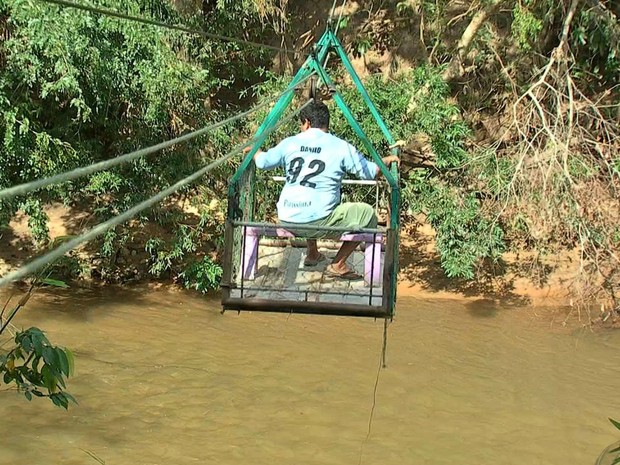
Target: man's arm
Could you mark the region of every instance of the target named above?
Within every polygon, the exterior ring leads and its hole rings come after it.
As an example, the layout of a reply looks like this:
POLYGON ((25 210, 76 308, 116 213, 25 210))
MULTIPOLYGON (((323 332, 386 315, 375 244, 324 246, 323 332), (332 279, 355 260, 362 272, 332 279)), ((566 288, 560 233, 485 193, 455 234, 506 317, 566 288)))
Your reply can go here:
MULTIPOLYGON (((271 149, 266 152, 259 148, 254 155, 253 159, 258 169, 272 169, 282 165, 283 157, 283 152, 281 149, 281 144, 278 144, 277 146, 271 149)), ((247 154, 252 148, 252 146, 248 146, 242 151, 247 154)))
MULTIPOLYGON (((253 147, 253 145, 249 145, 243 149, 243 153, 244 155, 251 151, 251 150, 253 147)), ((253 157, 253 159, 255 162, 259 154, 263 153, 263 150, 259 148, 258 148, 256 152, 253 157)))
MULTIPOLYGON (((384 164, 389 168, 392 162, 393 163, 397 163, 397 166, 400 166, 400 159, 398 156, 394 155, 389 155, 391 156, 382 157, 381 159, 384 164)), ((377 168, 377 172, 375 177, 379 175, 381 171, 378 165, 377 168)))
MULTIPOLYGON (((367 160, 364 156, 351 145, 349 145, 349 153, 344 162, 344 168, 346 172, 356 175, 359 178, 365 180, 371 180, 376 178, 381 171, 379 166, 375 163, 367 160)), ((382 158, 383 163, 389 166, 393 162, 400 163, 399 157, 393 155, 382 158)))

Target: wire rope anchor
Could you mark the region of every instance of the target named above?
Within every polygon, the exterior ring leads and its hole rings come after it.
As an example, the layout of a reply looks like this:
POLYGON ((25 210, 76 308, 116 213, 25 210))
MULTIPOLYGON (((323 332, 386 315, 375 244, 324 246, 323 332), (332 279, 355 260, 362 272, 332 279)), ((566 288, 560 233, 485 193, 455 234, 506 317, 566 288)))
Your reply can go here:
POLYGON ((334 97, 337 93, 337 88, 332 84, 323 82, 323 86, 327 89, 319 90, 319 86, 320 82, 318 76, 313 76, 310 81, 310 89, 309 98, 316 103, 320 102, 322 100, 328 100, 334 97))
POLYGON ((320 100, 318 90, 318 80, 317 76, 313 76, 310 81, 310 99, 314 101, 314 103, 318 103, 320 100))

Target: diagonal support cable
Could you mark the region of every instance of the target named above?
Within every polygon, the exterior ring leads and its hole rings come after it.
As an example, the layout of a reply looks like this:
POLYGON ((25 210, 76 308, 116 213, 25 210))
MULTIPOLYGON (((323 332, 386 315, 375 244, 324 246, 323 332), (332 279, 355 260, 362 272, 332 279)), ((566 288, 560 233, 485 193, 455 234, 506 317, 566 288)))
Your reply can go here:
POLYGON ((338 0, 333 0, 332 7, 330 8, 330 12, 327 20, 328 26, 332 24, 331 23, 333 19, 337 3, 338 0))
POLYGON ((334 30, 334 34, 336 37, 339 31, 342 20, 343 15, 347 1, 348 0, 343 0, 340 10, 339 16, 334 30))
POLYGON ((309 79, 309 76, 295 85, 290 87, 280 94, 271 98, 266 101, 247 111, 213 124, 170 140, 120 156, 84 167, 78 168, 67 172, 0 190, 0 200, 6 199, 25 194, 53 184, 63 183, 74 179, 89 175, 96 172, 106 170, 116 166, 154 153, 201 136, 230 123, 248 116, 261 109, 270 105, 272 102, 293 91, 300 87, 302 83, 309 79))
POLYGON ((313 101, 309 100, 298 109, 275 125, 271 127, 249 141, 239 145, 222 157, 212 162, 206 166, 157 194, 133 207, 125 212, 99 224, 85 233, 64 243, 52 251, 9 273, 4 277, 0 279, 0 287, 5 286, 12 282, 23 278, 38 270, 44 266, 53 262, 78 246, 103 234, 108 230, 125 222, 141 212, 153 206, 179 190, 193 183, 210 171, 221 165, 235 156, 245 147, 251 144, 261 144, 268 136, 281 126, 295 118, 300 112, 313 101))

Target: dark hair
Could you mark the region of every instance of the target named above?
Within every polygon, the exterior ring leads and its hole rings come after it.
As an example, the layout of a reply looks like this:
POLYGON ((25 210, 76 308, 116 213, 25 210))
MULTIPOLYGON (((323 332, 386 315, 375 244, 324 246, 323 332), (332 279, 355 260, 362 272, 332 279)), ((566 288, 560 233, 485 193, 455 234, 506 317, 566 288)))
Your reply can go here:
POLYGON ((328 107, 322 102, 312 102, 299 113, 299 118, 301 122, 309 121, 312 128, 324 129, 323 128, 329 129, 330 119, 330 115, 328 107))

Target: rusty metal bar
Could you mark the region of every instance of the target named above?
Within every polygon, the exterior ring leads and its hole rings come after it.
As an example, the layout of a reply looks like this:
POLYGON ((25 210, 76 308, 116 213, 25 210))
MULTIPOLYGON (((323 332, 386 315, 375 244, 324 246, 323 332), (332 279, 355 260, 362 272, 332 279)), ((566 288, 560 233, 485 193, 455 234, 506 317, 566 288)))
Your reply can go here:
POLYGON ((308 314, 363 317, 380 318, 389 318, 391 315, 389 308, 361 305, 334 303, 325 303, 293 301, 281 300, 277 301, 253 298, 222 298, 222 304, 225 310, 250 311, 256 311, 280 313, 291 313, 308 314))

